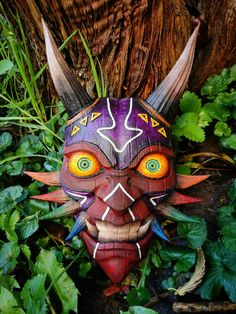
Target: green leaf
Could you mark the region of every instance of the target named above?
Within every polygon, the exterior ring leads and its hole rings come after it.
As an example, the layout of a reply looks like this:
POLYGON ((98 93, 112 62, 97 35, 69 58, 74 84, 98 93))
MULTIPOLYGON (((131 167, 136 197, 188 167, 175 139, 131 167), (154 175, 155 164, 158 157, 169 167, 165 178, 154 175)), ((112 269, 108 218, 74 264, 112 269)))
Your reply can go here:
POLYGON ((129 307, 129 310, 125 312, 124 311, 120 311, 120 314, 158 314, 160 313, 155 311, 151 309, 150 309, 140 306, 131 306, 133 307, 129 307))
POLYGON ((1 153, 9 147, 12 143, 12 135, 8 132, 3 132, 0 137, 0 153, 1 153))
POLYGON ((63 309, 62 313, 69 313, 71 310, 77 312, 77 303, 78 291, 70 277, 66 273, 65 269, 62 264, 58 262, 55 256, 52 252, 42 249, 37 259, 35 270, 40 273, 46 273, 48 276, 56 293, 60 299, 62 303, 62 307, 63 309))
POLYGON ((180 109, 183 113, 190 112, 199 113, 201 108, 201 100, 196 94, 192 92, 192 94, 190 91, 186 91, 183 95, 180 101, 180 109))
POLYGON ((236 107, 236 91, 233 91, 229 93, 223 93, 219 94, 215 100, 213 101, 216 103, 220 106, 223 107, 227 107, 231 108, 236 107))
POLYGON ((197 142, 204 142, 205 140, 205 133, 203 129, 197 125, 189 123, 188 123, 181 129, 182 133, 182 135, 189 139, 190 140, 197 142))
POLYGON ((50 212, 50 209, 49 202, 37 200, 35 199, 31 199, 26 202, 24 210, 28 215, 32 215, 40 212, 42 214, 46 214, 50 212))
POLYGON ((175 166, 176 173, 180 174, 184 174, 189 175, 191 174, 190 168, 189 166, 184 164, 185 165, 181 165, 177 164, 175 166))
POLYGON ((5 231, 6 233, 7 239, 10 241, 17 241, 18 239, 17 235, 15 232, 15 227, 16 223, 20 220, 20 215, 18 210, 15 210, 13 213, 9 212, 6 214, 2 214, 1 216, 0 225, 1 229, 5 231))
POLYGON ((203 128, 207 126, 212 122, 212 118, 211 117, 208 113, 204 108, 202 108, 199 114, 198 122, 197 124, 198 126, 203 128))
POLYGON ((0 213, 6 213, 15 207, 17 203, 17 199, 22 195, 23 189, 22 187, 18 185, 19 186, 12 186, 7 188, 0 192, 0 213))
POLYGON ((6 59, 2 60, 0 62, 0 75, 6 74, 8 72, 12 69, 14 65, 10 60, 6 59))
POLYGON ((36 216, 32 215, 33 216, 29 216, 22 220, 17 224, 16 229, 19 239, 21 240, 25 239, 29 237, 38 230, 39 226, 38 219, 36 216))
POLYGON ((230 300, 234 303, 236 302, 236 274, 235 267, 236 253, 228 250, 219 242, 214 243, 209 241, 205 247, 205 252, 209 266, 207 271, 203 283, 198 290, 198 294, 199 293, 203 299, 211 299, 215 297, 220 294, 221 290, 224 289, 230 300))
POLYGON ((17 281, 13 276, 7 275, 1 275, 0 273, 0 287, 2 286, 8 290, 11 291, 15 288, 19 289, 20 287, 19 283, 17 281))
POLYGON ((19 175, 22 173, 24 164, 23 163, 22 161, 18 160, 19 161, 14 161, 8 164, 7 165, 6 171, 10 176, 14 176, 19 175))
POLYGON ((189 270, 194 264, 195 263, 196 255, 195 251, 185 247, 181 247, 173 246, 167 245, 169 246, 164 246, 160 251, 160 255, 162 260, 166 263, 167 266, 169 266, 171 261, 176 261, 176 263, 174 267, 175 272, 180 272, 184 271, 185 272, 189 270))
POLYGON ((234 133, 232 134, 228 137, 223 137, 220 139, 220 143, 224 148, 229 149, 234 149, 235 151, 236 147, 236 134, 234 133))
POLYGON ((174 277, 170 277, 168 278, 163 280, 162 283, 162 288, 165 290, 169 290, 169 289, 171 290, 176 288, 176 283, 174 277))
POLYGON ((79 276, 83 277, 84 279, 91 268, 92 267, 91 262, 82 262, 84 263, 80 263, 79 268, 79 276))
POLYGON ((16 300, 13 294, 7 289, 2 286, 1 288, 0 286, 0 309, 1 313, 6 314, 24 314, 25 312, 21 309, 19 308, 16 300))
POLYGON ((29 246, 26 244, 22 244, 21 243, 20 248, 22 252, 26 257, 29 262, 31 261, 31 252, 29 246))
POLYGON ((226 124, 228 123, 218 121, 215 126, 214 133, 217 136, 222 137, 223 135, 227 137, 231 134, 231 128, 226 124))
POLYGON ((221 121, 225 122, 230 116, 230 110, 227 108, 223 106, 219 103, 207 103, 203 108, 211 117, 220 121, 221 121))
POLYGON ((235 219, 236 221, 236 208, 232 205, 227 205, 229 206, 224 206, 218 209, 217 212, 217 225, 221 228, 230 223, 235 219))
POLYGON ((39 141, 39 137, 35 135, 29 135, 22 137, 19 143, 20 147, 16 152, 17 155, 25 155, 29 156, 36 153, 43 152, 44 152, 44 147, 40 140, 39 141))
POLYGON ((128 303, 132 306, 137 305, 143 305, 147 303, 150 300, 151 296, 151 295, 148 289, 144 287, 140 287, 138 288, 132 288, 129 293, 128 292, 127 299, 128 303))
POLYGON ((20 249, 17 243, 13 241, 5 243, 1 246, 0 253, 0 269, 1 269, 3 274, 7 274, 11 273, 14 269, 16 265, 17 261, 17 258, 20 252, 20 249))
POLYGON ((234 65, 230 68, 230 77, 231 81, 236 81, 236 64, 234 65))
POLYGON ((232 220, 232 221, 222 227, 220 234, 221 234, 221 239, 226 248, 232 251, 236 252, 236 219, 232 220))
POLYGON ((205 83, 202 89, 201 90, 201 95, 208 95, 209 100, 210 99, 213 99, 214 97, 215 96, 221 92, 226 90, 229 83, 230 83, 229 70, 227 69, 223 69, 220 75, 215 75, 208 78, 205 83))
POLYGON ((173 135, 174 135, 178 137, 184 136, 189 139, 198 142, 203 142, 205 139, 205 134, 203 129, 197 125, 198 121, 198 115, 195 113, 191 112, 187 112, 182 115, 176 119, 175 123, 173 124, 172 131, 173 135))
POLYGON ((34 277, 26 282, 23 288, 21 293, 21 297, 23 300, 24 307, 27 311, 27 314, 46 313, 47 313, 47 306, 45 300, 46 295, 45 286, 46 274, 39 274, 34 277))
POLYGON ((190 112, 186 112, 188 113, 185 113, 179 117, 175 120, 175 125, 176 123, 177 127, 182 128, 186 126, 186 124, 197 124, 198 120, 198 115, 196 113, 190 112))
POLYGON ((201 247, 206 239, 207 233, 206 223, 205 223, 204 219, 199 219, 199 223, 187 223, 181 222, 178 224, 177 231, 180 237, 187 238, 188 246, 193 249, 201 247))
POLYGON ((152 254, 151 257, 151 261, 154 266, 158 268, 161 266, 161 260, 159 256, 160 255, 154 254, 152 254))

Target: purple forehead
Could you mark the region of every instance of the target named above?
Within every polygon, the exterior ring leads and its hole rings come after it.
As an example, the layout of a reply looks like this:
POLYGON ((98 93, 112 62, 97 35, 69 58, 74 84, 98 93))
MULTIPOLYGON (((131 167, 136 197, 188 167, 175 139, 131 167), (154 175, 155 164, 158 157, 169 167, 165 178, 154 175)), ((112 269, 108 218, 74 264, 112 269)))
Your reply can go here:
POLYGON ((66 128, 65 140, 67 146, 81 142, 90 143, 100 148, 110 161, 115 168, 122 169, 128 167, 131 161, 136 157, 140 150, 151 145, 159 145, 171 148, 170 135, 170 129, 157 117, 153 115, 150 111, 146 109, 138 99, 126 98, 122 99, 106 98, 101 98, 90 110, 80 113, 79 118, 74 121, 66 128))

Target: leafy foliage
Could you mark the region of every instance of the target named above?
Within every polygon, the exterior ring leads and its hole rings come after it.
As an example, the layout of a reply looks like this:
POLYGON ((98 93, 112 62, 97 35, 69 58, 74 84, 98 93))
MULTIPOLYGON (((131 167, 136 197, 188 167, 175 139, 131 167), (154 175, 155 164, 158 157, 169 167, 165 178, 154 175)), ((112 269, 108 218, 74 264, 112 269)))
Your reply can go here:
POLYGON ((224 148, 236 150, 236 135, 230 125, 231 121, 236 118, 236 96, 235 83, 236 79, 235 75, 236 69, 236 64, 229 69, 223 69, 219 75, 211 76, 205 83, 201 90, 201 94, 202 98, 199 97, 194 93, 187 91, 185 92, 180 101, 180 109, 182 114, 176 120, 172 127, 172 132, 174 137, 178 142, 183 137, 196 142, 204 142, 206 134, 205 128, 210 125, 213 121, 215 122, 214 129, 214 134, 221 138, 220 143, 224 148))
POLYGON ((66 273, 62 265, 57 261, 56 257, 52 252, 42 249, 39 255, 38 254, 37 261, 35 267, 36 272, 47 274, 49 277, 53 287, 56 293, 60 299, 62 303, 62 313, 69 313, 70 310, 77 312, 77 301, 78 291, 76 288, 74 283, 66 273))
POLYGON ((217 215, 217 223, 220 228, 220 236, 217 242, 208 241, 205 245, 204 249, 210 266, 207 271, 205 279, 198 291, 202 298, 211 299, 219 295, 222 289, 224 289, 230 300, 235 303, 236 301, 236 263, 235 265, 236 257, 236 208, 236 181, 235 179, 229 192, 230 203, 228 206, 224 206, 219 209, 217 215))
POLYGON ((145 308, 141 306, 131 306, 128 311, 124 312, 125 311, 120 311, 120 314, 159 314, 159 313, 151 309, 145 308))
POLYGON ((144 287, 138 287, 140 288, 135 288, 131 289, 131 290, 127 296, 127 300, 128 302, 131 306, 138 305, 142 305, 146 304, 149 300, 151 296, 151 295, 148 289, 144 287))

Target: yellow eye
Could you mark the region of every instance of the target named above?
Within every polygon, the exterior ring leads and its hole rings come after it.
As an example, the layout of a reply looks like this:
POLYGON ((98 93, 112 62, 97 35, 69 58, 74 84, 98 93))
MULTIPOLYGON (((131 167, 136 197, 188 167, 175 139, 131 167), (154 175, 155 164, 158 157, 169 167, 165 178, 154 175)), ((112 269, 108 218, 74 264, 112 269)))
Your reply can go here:
POLYGON ((138 172, 143 175, 150 178, 156 178, 156 179, 164 177, 167 173, 169 169, 169 164, 168 159, 163 155, 158 153, 154 153, 144 157, 140 163, 137 169, 138 172))
POLYGON ((76 176, 80 177, 84 177, 94 175, 98 173, 101 169, 101 165, 93 154, 86 152, 75 152, 69 159, 68 164, 68 168, 71 173, 76 176))

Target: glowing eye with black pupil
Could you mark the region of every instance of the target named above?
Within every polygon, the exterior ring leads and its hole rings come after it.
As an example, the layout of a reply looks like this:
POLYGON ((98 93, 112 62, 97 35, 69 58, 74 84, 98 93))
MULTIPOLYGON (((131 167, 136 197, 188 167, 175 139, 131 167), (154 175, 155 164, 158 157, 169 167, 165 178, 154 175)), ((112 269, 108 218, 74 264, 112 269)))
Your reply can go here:
POLYGON ((167 158, 163 155, 159 153, 154 153, 144 157, 139 164, 138 168, 137 166, 137 171, 144 176, 150 178, 158 179, 163 177, 167 175, 169 168, 169 162, 167 158))
POLYGON ((93 154, 86 152, 76 152, 70 156, 68 163, 68 169, 70 173, 78 177, 86 177, 98 174, 101 169, 101 165, 93 154))
POLYGON ((153 172, 157 172, 160 168, 160 164, 158 160, 152 159, 150 160, 146 163, 146 167, 148 171, 153 172))
POLYGON ((90 160, 86 158, 83 158, 79 160, 78 163, 78 167, 81 171, 85 171, 90 170, 92 165, 90 160))

